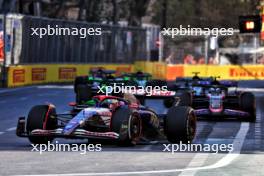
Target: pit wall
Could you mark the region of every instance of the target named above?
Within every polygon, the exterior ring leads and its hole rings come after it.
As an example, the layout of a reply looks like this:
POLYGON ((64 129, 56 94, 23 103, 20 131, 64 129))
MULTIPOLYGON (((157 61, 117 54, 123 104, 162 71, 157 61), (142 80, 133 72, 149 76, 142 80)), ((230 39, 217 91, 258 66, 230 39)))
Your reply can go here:
POLYGON ((193 76, 193 72, 200 72, 200 76, 204 77, 215 76, 220 76, 221 79, 244 80, 264 80, 264 65, 248 65, 240 66, 228 65, 224 66, 216 65, 168 65, 164 63, 160 62, 146 62, 140 61, 133 64, 84 64, 80 65, 74 64, 64 64, 28 65, 24 65, 10 66, 8 69, 8 87, 13 87, 29 85, 36 84, 55 83, 72 82, 76 76, 87 75, 90 69, 99 67, 107 69, 116 70, 118 75, 119 75, 125 72, 129 72, 142 71, 147 72, 153 75, 153 78, 158 79, 175 80, 176 77, 189 77, 193 76))

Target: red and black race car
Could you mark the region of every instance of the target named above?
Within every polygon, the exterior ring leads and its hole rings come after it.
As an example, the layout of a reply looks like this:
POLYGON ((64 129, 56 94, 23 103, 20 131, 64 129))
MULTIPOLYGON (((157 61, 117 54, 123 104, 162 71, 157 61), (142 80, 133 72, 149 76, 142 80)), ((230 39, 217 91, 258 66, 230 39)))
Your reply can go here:
POLYGON ((73 110, 65 114, 56 113, 56 109, 54 105, 38 105, 33 107, 30 111, 27 118, 23 117, 19 117, 17 128, 17 135, 20 137, 27 137, 33 143, 46 143, 58 137, 65 138, 77 138, 100 139, 110 139, 119 143, 128 145, 135 144, 141 140, 142 138, 151 140, 158 139, 162 136, 167 138, 170 142, 190 142, 195 138, 196 124, 196 118, 192 108, 184 106, 177 106, 178 98, 174 101, 163 99, 162 102, 168 107, 167 111, 160 114, 145 106, 140 105, 135 97, 130 94, 125 94, 124 97, 107 96, 103 95, 96 96, 85 104, 80 105, 72 104, 73 110))

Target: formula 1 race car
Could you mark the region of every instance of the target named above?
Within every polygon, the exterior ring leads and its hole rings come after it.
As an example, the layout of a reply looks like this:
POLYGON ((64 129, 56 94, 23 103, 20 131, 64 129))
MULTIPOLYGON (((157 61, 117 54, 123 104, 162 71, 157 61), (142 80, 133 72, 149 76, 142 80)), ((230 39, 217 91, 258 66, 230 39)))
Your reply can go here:
POLYGON ((146 83, 151 79, 151 75, 147 73, 140 72, 140 71, 133 73, 127 73, 123 74, 120 76, 114 76, 115 73, 116 75, 116 71, 112 70, 107 70, 100 68, 96 69, 94 69, 90 70, 90 74, 87 76, 79 76, 75 78, 74 85, 74 90, 76 94, 77 92, 77 87, 80 85, 89 85, 93 87, 93 88, 97 90, 97 86, 108 85, 110 85, 114 83, 119 84, 123 83, 123 84, 127 85, 142 86, 146 86, 146 83))
POLYGON ((124 79, 125 80, 131 81, 130 82, 131 84, 129 85, 141 86, 145 87, 146 86, 148 81, 150 81, 152 76, 150 76, 152 75, 148 73, 144 73, 140 71, 133 73, 127 73, 122 75, 122 76, 124 79))
POLYGON ((177 77, 175 83, 175 89, 178 90, 193 90, 193 86, 204 85, 210 85, 212 81, 212 78, 210 77, 204 77, 202 78, 198 76, 199 74, 199 72, 193 72, 194 76, 192 77, 177 77))
POLYGON ((195 114, 199 117, 221 117, 219 118, 226 117, 237 117, 242 118, 247 121, 254 122, 256 118, 255 95, 250 92, 237 91, 237 89, 230 90, 231 87, 222 85, 217 82, 216 78, 213 79, 215 84, 207 85, 199 85, 199 89, 193 89, 194 91, 199 90, 199 94, 193 94, 192 99, 192 106, 195 110, 195 114))
MULTIPOLYGON (((167 82, 163 80, 151 80, 151 76, 150 74, 141 72, 129 73, 124 74, 118 77, 114 77, 113 74, 116 72, 111 70, 104 70, 98 69, 100 70, 96 70, 96 74, 92 76, 89 76, 88 79, 84 76, 76 77, 74 85, 74 87, 76 95, 76 103, 81 104, 92 98, 93 96, 98 95, 109 95, 109 94, 114 88, 115 87, 123 88, 128 87, 139 88, 139 87, 143 88, 148 86, 149 87, 154 87, 158 86, 159 87, 166 86, 167 82), (97 74, 100 73, 99 75, 97 74), (101 76, 104 75, 106 76, 101 76)), ((113 94, 111 95, 115 95, 117 94, 113 94)))
POLYGON ((188 90, 193 92, 194 96, 199 96, 204 92, 203 90, 205 86, 216 85, 221 85, 227 87, 236 87, 238 86, 238 82, 236 81, 226 80, 222 80, 220 81, 216 79, 221 77, 199 77, 199 72, 193 72, 194 76, 191 78, 186 77, 184 78, 176 78, 176 81, 174 89, 178 91, 184 90, 184 91, 188 90))
POLYGON ((100 88, 103 88, 105 91, 106 86, 109 86, 115 83, 116 84, 124 84, 130 80, 128 80, 124 79, 123 76, 118 77, 113 75, 117 72, 113 70, 106 70, 102 68, 98 68, 90 70, 90 74, 85 76, 79 76, 75 78, 74 85, 74 91, 76 95, 76 102, 80 105, 83 101, 83 96, 88 97, 88 99, 90 99, 94 96, 99 94, 97 93, 100 92, 100 88))
POLYGON ((97 86, 103 84, 107 82, 111 82, 116 80, 116 78, 113 74, 117 73, 113 70, 106 70, 102 68, 95 68, 90 70, 89 75, 81 76, 77 76, 75 79, 74 84, 74 88, 75 94, 77 91, 77 87, 80 85, 87 85, 87 84, 92 86, 96 88, 97 86))
POLYGON ((135 97, 131 94, 125 94, 123 98, 112 96, 107 96, 101 95, 93 97, 86 105, 79 105, 71 104, 74 108, 69 113, 63 114, 56 113, 56 109, 54 105, 38 105, 33 107, 30 111, 27 118, 23 117, 19 117, 16 134, 20 137, 27 137, 33 143, 46 143, 58 137, 65 138, 77 138, 100 139, 110 140, 118 142, 118 144, 129 145, 138 143, 142 138, 147 139, 160 139, 160 136, 166 137, 171 142, 191 142, 195 136, 196 126, 196 117, 192 108, 184 106, 177 106, 177 101, 170 103, 170 107, 166 113, 158 114, 148 107, 140 105, 135 97))

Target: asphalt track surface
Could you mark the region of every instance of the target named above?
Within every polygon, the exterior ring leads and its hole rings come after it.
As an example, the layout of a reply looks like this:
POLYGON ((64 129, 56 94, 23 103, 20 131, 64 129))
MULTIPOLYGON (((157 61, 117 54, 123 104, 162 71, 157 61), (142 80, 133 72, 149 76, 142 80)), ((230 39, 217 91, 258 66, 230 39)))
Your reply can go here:
MULTIPOLYGON (((264 82, 258 81, 253 81, 249 82, 240 82, 240 88, 253 92, 256 96, 257 102, 257 119, 256 123, 243 122, 236 120, 219 120, 199 121, 196 139, 194 141, 195 144, 233 144, 234 151, 230 152, 222 152, 215 154, 212 152, 193 152, 189 151, 172 153, 168 151, 163 151, 165 148, 163 144, 169 144, 166 140, 149 143, 142 143, 134 147, 120 147, 110 144, 102 144, 102 152, 88 152, 82 155, 78 152, 44 152, 41 154, 37 151, 32 152, 32 147, 27 139, 17 137, 15 133, 17 118, 21 116, 26 116, 29 110, 33 105, 51 102, 57 106, 57 112, 65 112, 69 110, 67 103, 74 100, 74 95, 72 86, 49 85, 35 86, 12 89, 0 89, 0 175, 74 175, 182 175, 206 175, 210 176, 235 175, 264 175, 264 169, 263 165, 264 157, 264 96, 264 82)), ((80 144, 87 143, 87 140, 74 140, 56 139, 60 144, 65 143, 75 143, 80 144)))

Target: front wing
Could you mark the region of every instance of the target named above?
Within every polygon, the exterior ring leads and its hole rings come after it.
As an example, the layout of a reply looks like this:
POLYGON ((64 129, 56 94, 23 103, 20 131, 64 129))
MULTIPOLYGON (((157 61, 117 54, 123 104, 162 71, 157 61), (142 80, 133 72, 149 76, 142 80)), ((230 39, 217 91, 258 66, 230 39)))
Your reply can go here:
POLYGON ((208 109, 197 109, 193 112, 195 112, 196 116, 223 116, 240 117, 250 117, 250 113, 244 111, 238 110, 228 109, 224 109, 222 112, 218 113, 214 113, 212 112, 208 109))
POLYGON ((119 134, 114 132, 97 132, 89 131, 79 128, 75 129, 71 134, 67 134, 63 133, 63 128, 59 128, 52 130, 34 129, 36 130, 31 131, 31 133, 27 133, 25 129, 25 119, 24 117, 20 117, 18 121, 17 130, 16 132, 17 136, 22 137, 36 136, 43 137, 47 136, 59 138, 88 138, 107 139, 117 139, 119 138, 119 134))

